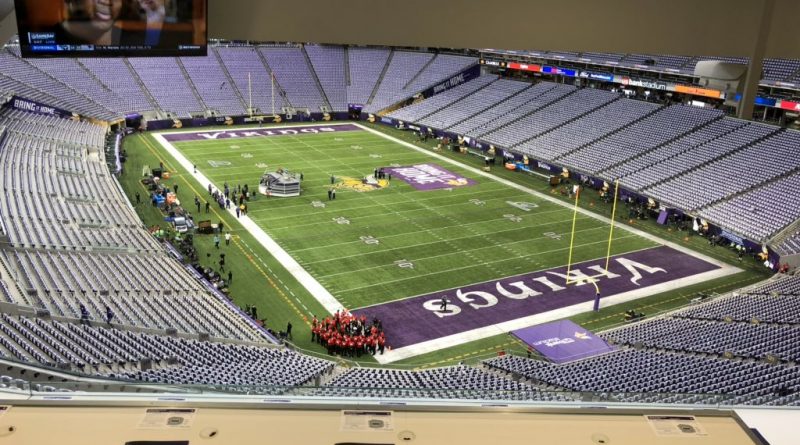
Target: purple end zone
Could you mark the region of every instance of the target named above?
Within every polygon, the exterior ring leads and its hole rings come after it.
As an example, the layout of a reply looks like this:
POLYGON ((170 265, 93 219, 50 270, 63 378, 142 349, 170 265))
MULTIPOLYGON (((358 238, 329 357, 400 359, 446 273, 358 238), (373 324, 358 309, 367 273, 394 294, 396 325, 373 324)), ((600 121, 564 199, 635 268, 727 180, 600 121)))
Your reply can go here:
POLYGON ((553 322, 546 323, 511 332, 513 335, 534 348, 545 357, 555 363, 564 363, 610 352, 615 350, 615 348, 593 333, 569 320, 561 320, 553 322))
POLYGON ((242 130, 225 130, 198 132, 192 132, 165 134, 161 135, 168 141, 175 142, 183 141, 204 140, 234 139, 240 138, 279 136, 306 134, 333 133, 335 132, 354 131, 361 131, 361 128, 352 124, 345 124, 343 125, 320 125, 297 127, 285 127, 261 128, 242 130))
MULTIPOLYGON (((560 267, 442 291, 355 310, 356 314, 382 319, 391 347, 397 348, 529 316, 590 301, 595 298, 595 286, 590 283, 565 285, 567 267, 560 267), (448 299, 447 312, 442 312, 439 306, 442 298, 448 299)), ((602 298, 655 285, 714 270, 721 267, 665 246, 615 256, 610 260, 608 275, 597 278, 602 298)), ((605 258, 573 265, 570 274, 572 280, 579 280, 582 275, 596 277, 605 271, 605 258)))
POLYGON ((461 176, 455 173, 449 171, 435 164, 426 163, 409 166, 385 168, 383 170, 411 185, 418 190, 429 190, 468 186, 475 185, 476 181, 461 176))

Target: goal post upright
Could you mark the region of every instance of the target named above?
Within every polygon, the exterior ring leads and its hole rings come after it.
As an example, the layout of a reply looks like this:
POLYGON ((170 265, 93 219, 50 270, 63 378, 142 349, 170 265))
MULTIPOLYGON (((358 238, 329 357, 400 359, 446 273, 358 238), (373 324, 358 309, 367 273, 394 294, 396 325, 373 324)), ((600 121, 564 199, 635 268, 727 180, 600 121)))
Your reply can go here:
POLYGON ((580 195, 580 188, 577 188, 575 195, 575 201, 572 224, 569 249, 568 252, 568 261, 566 275, 566 285, 571 284, 570 275, 572 262, 572 258, 574 242, 578 212, 578 208, 580 195))
POLYGON ((616 215, 616 211, 619 195, 619 179, 614 180, 614 194, 608 240, 604 271, 594 276, 584 276, 579 280, 573 280, 571 277, 575 235, 578 214, 579 200, 581 192, 580 187, 576 191, 571 233, 568 254, 568 260, 565 283, 567 285, 584 282, 592 284, 596 291, 593 308, 594 312, 599 310, 600 289, 598 283, 598 279, 603 276, 607 276, 610 263, 611 252, 616 215))
POLYGON ((618 199, 619 191, 619 179, 616 179, 614 183, 614 197, 612 209, 611 219, 607 252, 606 260, 605 265, 605 271, 607 275, 608 269, 610 262, 611 251, 615 222, 615 218, 618 199))
POLYGON ((248 72, 248 90, 249 110, 248 108, 249 115, 252 119, 253 112, 252 99, 252 89, 251 74, 252 73, 248 72))

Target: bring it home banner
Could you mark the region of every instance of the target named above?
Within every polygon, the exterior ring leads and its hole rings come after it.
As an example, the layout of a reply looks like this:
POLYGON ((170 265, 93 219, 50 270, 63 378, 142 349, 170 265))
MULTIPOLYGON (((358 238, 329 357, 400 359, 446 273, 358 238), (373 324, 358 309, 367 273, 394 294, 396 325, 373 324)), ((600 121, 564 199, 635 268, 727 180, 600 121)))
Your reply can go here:
POLYGON ((6 105, 7 107, 23 111, 40 114, 55 116, 63 118, 80 118, 77 114, 28 99, 17 96, 13 96, 11 100, 6 105))

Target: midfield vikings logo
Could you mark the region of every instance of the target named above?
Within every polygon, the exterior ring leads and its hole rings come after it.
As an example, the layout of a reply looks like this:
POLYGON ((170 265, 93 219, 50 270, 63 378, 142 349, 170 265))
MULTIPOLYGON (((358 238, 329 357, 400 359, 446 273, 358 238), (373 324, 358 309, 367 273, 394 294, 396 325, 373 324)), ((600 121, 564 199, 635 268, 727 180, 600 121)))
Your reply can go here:
POLYGON ((335 184, 336 189, 343 188, 353 190, 359 192, 366 192, 385 188, 389 186, 389 181, 385 179, 374 179, 372 176, 360 179, 349 177, 340 177, 341 180, 335 184))
POLYGON ((453 186, 462 186, 469 185, 469 181, 468 179, 459 177, 460 178, 456 178, 448 180, 447 179, 447 184, 453 186))

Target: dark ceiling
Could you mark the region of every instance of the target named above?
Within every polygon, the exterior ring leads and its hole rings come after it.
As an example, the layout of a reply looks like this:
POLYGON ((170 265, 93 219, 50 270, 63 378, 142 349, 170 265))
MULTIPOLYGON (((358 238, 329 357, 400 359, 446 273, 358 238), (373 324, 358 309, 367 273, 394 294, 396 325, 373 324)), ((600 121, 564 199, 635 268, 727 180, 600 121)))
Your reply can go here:
MULTIPOLYGON (((766 57, 800 59, 800 35, 798 21, 800 17, 800 0, 448 0, 405 0, 401 1, 365 0, 209 0, 209 37, 216 38, 268 41, 285 41, 430 47, 526 49, 695 55, 748 56, 752 53, 758 34, 764 2, 774 2, 774 9, 766 29, 766 57)), ((0 38, 6 40, 16 32, 13 12, 0 21, 0 38)), ((8 9, 13 0, 0 0, 0 13, 8 9)))

